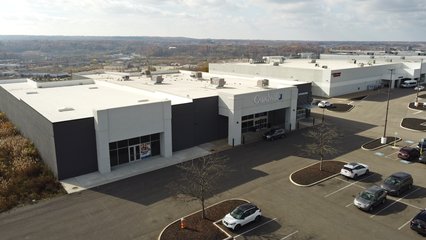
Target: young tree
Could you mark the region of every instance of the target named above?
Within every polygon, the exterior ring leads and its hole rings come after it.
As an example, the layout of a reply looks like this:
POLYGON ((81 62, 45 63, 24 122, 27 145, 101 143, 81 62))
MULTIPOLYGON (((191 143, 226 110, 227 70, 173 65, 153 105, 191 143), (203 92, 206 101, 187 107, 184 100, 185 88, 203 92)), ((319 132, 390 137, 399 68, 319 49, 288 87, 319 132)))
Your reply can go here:
POLYGON ((310 130, 305 134, 306 137, 312 140, 312 142, 305 145, 304 151, 311 155, 319 155, 320 159, 320 171, 322 171, 323 160, 326 155, 330 155, 336 153, 337 151, 334 144, 339 136, 335 128, 324 122, 318 125, 317 125, 310 130))
POLYGON ((202 218, 205 219, 206 218, 205 211, 205 201, 206 197, 212 194, 212 191, 216 185, 218 180, 226 171, 226 162, 227 158, 223 156, 219 156, 216 154, 211 154, 206 156, 183 163, 177 166, 182 170, 182 176, 177 187, 179 193, 190 198, 192 200, 199 200, 201 204, 202 210, 202 218))

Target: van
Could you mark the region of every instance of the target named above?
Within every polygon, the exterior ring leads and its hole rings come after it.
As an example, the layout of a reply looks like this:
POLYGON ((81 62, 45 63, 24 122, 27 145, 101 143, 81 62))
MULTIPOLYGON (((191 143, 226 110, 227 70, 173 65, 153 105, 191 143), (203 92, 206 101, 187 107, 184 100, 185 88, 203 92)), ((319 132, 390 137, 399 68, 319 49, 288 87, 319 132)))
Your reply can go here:
POLYGON ((408 81, 404 81, 401 85, 401 87, 405 88, 409 88, 417 86, 417 81, 415 80, 406 80, 408 81))

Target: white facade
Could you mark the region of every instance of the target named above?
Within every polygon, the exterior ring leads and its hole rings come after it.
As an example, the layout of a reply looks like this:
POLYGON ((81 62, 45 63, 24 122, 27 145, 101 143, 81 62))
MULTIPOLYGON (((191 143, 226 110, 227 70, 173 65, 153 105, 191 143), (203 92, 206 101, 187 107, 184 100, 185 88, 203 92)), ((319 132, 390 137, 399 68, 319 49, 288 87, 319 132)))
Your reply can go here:
POLYGON ((247 115, 271 111, 281 109, 285 109, 285 122, 287 123, 286 130, 294 130, 296 125, 296 113, 298 92, 297 87, 289 87, 285 88, 281 88, 243 94, 235 94, 223 92, 219 92, 219 114, 228 117, 228 145, 240 145, 241 141, 242 129, 241 130, 242 117, 247 115))
POLYGON ((337 55, 335 59, 327 55, 325 59, 320 59, 313 61, 305 59, 289 59, 278 66, 270 64, 228 63, 220 64, 209 64, 209 72, 219 74, 234 74, 242 76, 253 76, 269 78, 269 77, 286 80, 297 80, 307 82, 312 82, 312 95, 324 97, 332 97, 361 91, 370 90, 382 85, 383 81, 390 81, 390 73, 389 69, 394 69, 392 79, 391 87, 398 87, 403 79, 412 79, 419 78, 421 68, 421 74, 426 74, 426 63, 421 64, 418 58, 411 61, 404 61, 398 56, 399 61, 390 61, 385 58, 381 60, 377 59, 373 59, 369 56, 337 55), (359 57, 359 59, 352 59, 355 57, 359 57))
POLYGON ((98 168, 100 173, 106 173, 111 171, 108 143, 126 139, 130 139, 135 137, 144 136, 156 133, 160 133, 161 156, 166 157, 172 156, 171 123, 171 106, 170 101, 148 104, 144 104, 118 108, 97 110, 94 110, 95 125, 98 162, 98 168))

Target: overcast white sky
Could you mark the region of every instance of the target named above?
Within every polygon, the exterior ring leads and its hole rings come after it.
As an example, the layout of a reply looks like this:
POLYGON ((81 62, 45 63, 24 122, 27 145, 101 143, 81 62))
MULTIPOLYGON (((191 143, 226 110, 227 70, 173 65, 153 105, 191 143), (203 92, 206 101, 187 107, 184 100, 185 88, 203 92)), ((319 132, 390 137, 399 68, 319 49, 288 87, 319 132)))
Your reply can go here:
POLYGON ((305 40, 400 41, 426 41, 426 0, 0 0, 0 35, 72 35, 95 36, 174 36, 200 38, 227 39, 305 40))

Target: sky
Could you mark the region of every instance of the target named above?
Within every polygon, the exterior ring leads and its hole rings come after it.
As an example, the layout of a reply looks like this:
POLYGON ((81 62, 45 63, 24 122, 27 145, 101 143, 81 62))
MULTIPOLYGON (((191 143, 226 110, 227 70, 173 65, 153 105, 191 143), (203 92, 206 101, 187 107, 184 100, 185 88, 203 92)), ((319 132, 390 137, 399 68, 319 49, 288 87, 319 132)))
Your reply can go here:
POLYGON ((426 0, 0 0, 0 35, 59 35, 82 36, 153 36, 228 39, 296 40, 323 41, 426 41, 426 0))

